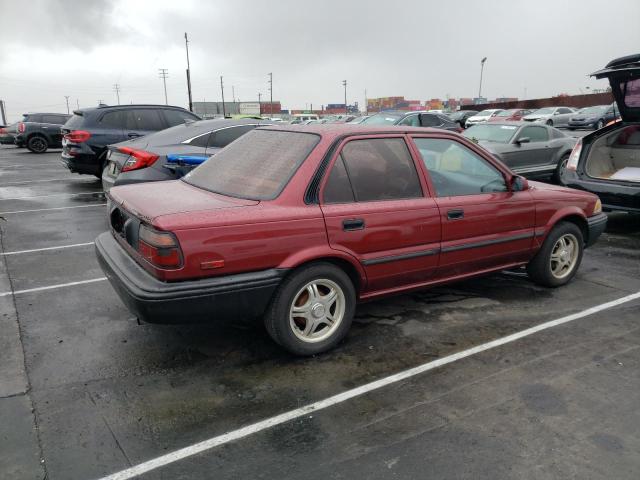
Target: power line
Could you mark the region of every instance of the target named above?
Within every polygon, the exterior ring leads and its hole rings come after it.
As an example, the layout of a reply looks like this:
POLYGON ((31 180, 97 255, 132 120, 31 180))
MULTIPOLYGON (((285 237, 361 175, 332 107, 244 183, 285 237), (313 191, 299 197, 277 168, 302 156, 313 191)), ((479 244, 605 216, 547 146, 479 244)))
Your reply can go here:
POLYGON ((119 94, 121 86, 117 83, 113 85, 113 88, 116 94, 117 98, 117 104, 120 105, 120 99, 119 94))
POLYGON ((159 77, 163 79, 164 89, 165 100, 165 104, 168 105, 167 91, 166 86, 166 79, 168 76, 168 69, 164 68, 159 68, 159 77))

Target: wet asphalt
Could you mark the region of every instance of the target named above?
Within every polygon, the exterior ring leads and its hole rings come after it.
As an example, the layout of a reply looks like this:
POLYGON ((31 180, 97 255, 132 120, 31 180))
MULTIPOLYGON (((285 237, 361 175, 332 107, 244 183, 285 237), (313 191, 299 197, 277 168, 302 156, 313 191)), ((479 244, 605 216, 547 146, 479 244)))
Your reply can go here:
MULTIPOLYGON (((96 178, 71 174, 60 164, 58 150, 38 156, 14 147, 0 147, 0 222, 3 257, 0 267, 0 292, 18 292, 0 297, 0 479, 94 480, 181 448, 456 352, 640 291, 640 217, 612 213, 606 234, 586 252, 581 269, 572 283, 560 289, 545 289, 530 283, 522 272, 504 272, 466 282, 361 305, 348 338, 334 352, 302 360, 283 353, 258 324, 238 318, 238 325, 174 326, 138 325, 105 280, 40 291, 31 289, 102 278, 91 244, 39 252, 12 253, 55 246, 88 243, 107 228, 103 194, 96 178)), ((635 300, 464 359, 146 473, 143 479, 366 479, 467 478, 471 479, 568 478, 636 479, 640 477, 640 300, 635 300)))

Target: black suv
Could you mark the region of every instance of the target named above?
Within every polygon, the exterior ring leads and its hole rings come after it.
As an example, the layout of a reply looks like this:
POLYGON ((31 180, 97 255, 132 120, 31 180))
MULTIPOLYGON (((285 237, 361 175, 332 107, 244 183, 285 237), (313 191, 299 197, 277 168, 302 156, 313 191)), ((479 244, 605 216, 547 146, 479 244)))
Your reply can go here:
POLYGON ((17 125, 15 135, 15 144, 20 147, 26 147, 31 151, 35 153, 44 153, 49 148, 58 148, 61 146, 62 136, 60 130, 61 126, 71 117, 67 114, 53 113, 26 113, 17 125))
POLYGON ((106 163, 107 146, 187 122, 201 120, 198 116, 180 107, 157 105, 134 105, 112 106, 102 105, 94 108, 76 110, 73 115, 62 128, 63 138, 63 146, 62 159, 71 172, 82 174, 91 174, 101 178, 102 172, 106 163))

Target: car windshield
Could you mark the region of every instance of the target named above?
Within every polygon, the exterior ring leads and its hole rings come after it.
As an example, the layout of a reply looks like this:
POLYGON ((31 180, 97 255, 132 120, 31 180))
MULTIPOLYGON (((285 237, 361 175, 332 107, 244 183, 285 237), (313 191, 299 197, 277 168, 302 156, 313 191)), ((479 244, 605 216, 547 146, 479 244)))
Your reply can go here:
POLYGON ((593 106, 595 107, 590 107, 582 109, 582 110, 578 113, 587 115, 590 114, 599 114, 603 112, 607 107, 605 106, 593 106))
POLYGON ((255 130, 246 134, 223 149, 207 161, 185 176, 183 180, 192 185, 212 192, 228 196, 256 200, 268 200, 276 198, 284 188, 290 179, 320 140, 319 135, 307 133, 267 130, 255 130))
POLYGON ((486 116, 490 116, 496 111, 494 110, 484 110, 474 115, 477 116, 482 117, 486 116))
POLYGON ((401 115, 395 114, 380 113, 372 116, 364 120, 361 124, 372 125, 392 125, 396 123, 401 117, 401 115))
POLYGON ((501 143, 508 143, 514 135, 518 128, 516 125, 503 125, 497 124, 486 123, 469 127, 463 134, 465 137, 480 141, 485 141, 501 143))
POLYGON ((533 112, 532 115, 545 115, 554 113, 555 109, 556 108, 551 107, 547 107, 545 108, 541 108, 533 112))

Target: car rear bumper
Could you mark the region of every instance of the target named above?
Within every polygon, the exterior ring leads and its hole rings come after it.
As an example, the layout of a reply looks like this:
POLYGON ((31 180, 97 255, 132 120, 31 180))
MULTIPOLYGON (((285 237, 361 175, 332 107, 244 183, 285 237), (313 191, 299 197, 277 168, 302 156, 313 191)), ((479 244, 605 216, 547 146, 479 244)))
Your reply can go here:
POLYGON ((608 219, 606 213, 600 213, 587 218, 588 228, 588 233, 586 241, 586 247, 593 245, 597 240, 599 236, 603 233, 606 227, 608 219))
POLYGON ((579 176, 572 172, 565 170, 563 176, 563 180, 568 188, 574 188, 590 192, 598 195, 602 203, 603 209, 609 211, 623 211, 633 213, 640 213, 640 184, 631 184, 612 181, 601 180, 593 180, 579 176))
POLYGON ((163 282, 153 277, 135 262, 118 243, 110 232, 105 232, 96 239, 95 246, 99 262, 109 281, 129 310, 141 320, 151 323, 171 324, 228 321, 235 321, 257 317, 264 313, 275 291, 286 273, 284 269, 275 269, 179 282, 163 282))
POLYGON ((93 153, 89 154, 83 153, 79 153, 72 156, 67 151, 63 150, 61 159, 63 163, 70 171, 74 173, 95 175, 99 175, 101 172, 101 166, 98 161, 97 155, 93 153))

